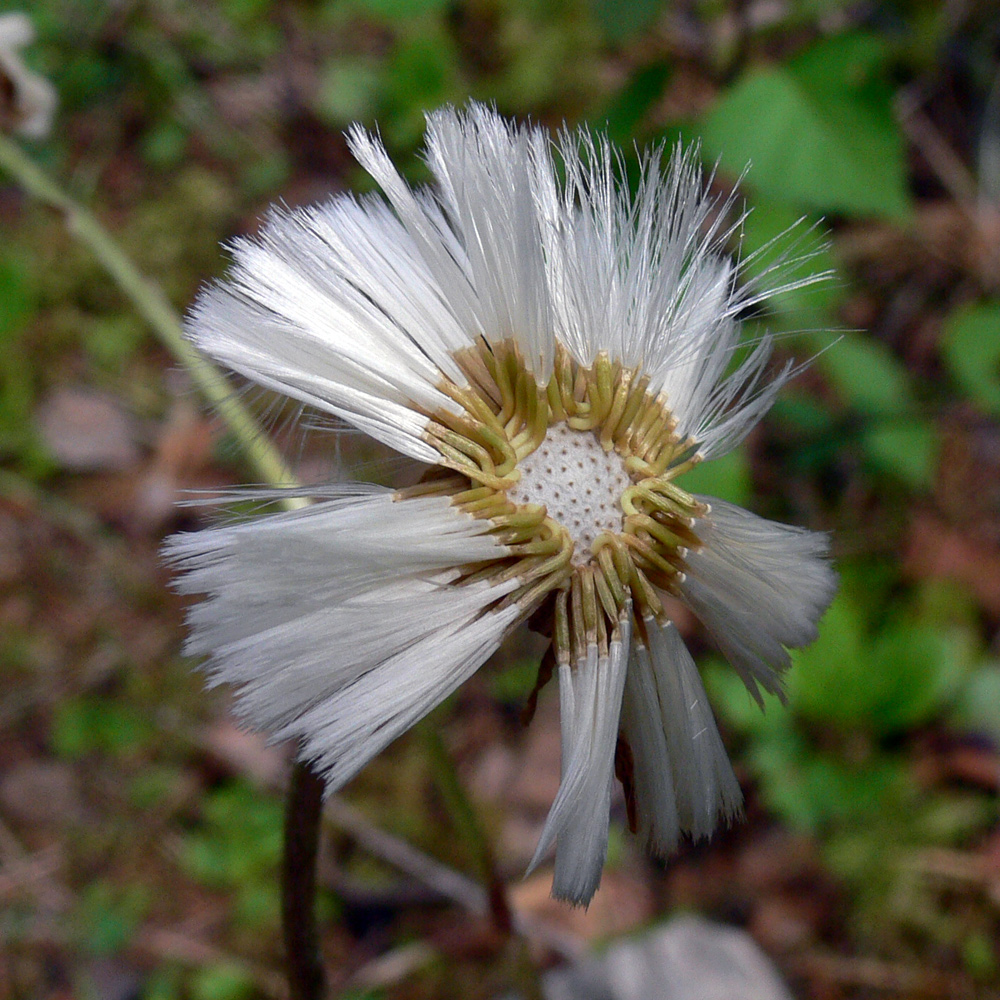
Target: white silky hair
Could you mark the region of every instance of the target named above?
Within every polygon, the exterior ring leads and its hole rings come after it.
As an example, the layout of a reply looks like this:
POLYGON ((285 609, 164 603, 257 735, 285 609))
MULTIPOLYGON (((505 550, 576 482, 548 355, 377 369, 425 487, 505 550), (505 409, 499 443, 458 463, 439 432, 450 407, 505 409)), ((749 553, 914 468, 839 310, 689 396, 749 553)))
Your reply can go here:
POLYGON ((600 657, 597 645, 593 643, 574 667, 564 663, 559 669, 560 719, 562 738, 562 772, 559 790, 548 815, 528 871, 533 870, 556 841, 556 856, 552 895, 579 906, 589 903, 600 882, 607 851, 611 791, 614 774, 614 760, 628 659, 631 616, 627 615, 619 623, 620 635, 609 644, 608 656, 600 657))
POLYGON ((654 855, 668 857, 685 833, 695 840, 709 837, 721 822, 730 822, 741 811, 742 795, 723 744, 698 669, 673 623, 662 626, 649 616, 643 620, 648 643, 634 638, 623 701, 622 733, 631 748, 637 831, 654 855))
POLYGON ((428 497, 397 501, 391 489, 351 483, 342 497, 325 500, 302 509, 172 536, 164 545, 164 556, 180 572, 176 585, 181 593, 208 595, 208 599, 191 609, 190 620, 195 632, 189 642, 205 651, 254 633, 262 624, 276 623, 318 607, 332 605, 407 576, 421 576, 467 563, 503 558, 508 550, 488 534, 490 523, 458 511, 444 497, 428 497))
POLYGON ((742 809, 742 795, 724 746, 696 664, 673 623, 661 626, 650 616, 643 621, 649 641, 649 656, 657 691, 661 722, 666 738, 669 765, 676 797, 676 811, 680 830, 696 840, 709 837, 721 821, 729 823, 742 809))
MULTIPOLYGON (((602 353, 649 378, 649 392, 661 398, 702 457, 714 457, 739 444, 795 370, 771 371, 772 338, 764 336, 743 353, 738 315, 763 300, 790 257, 751 281, 722 250, 741 222, 725 227, 731 201, 713 200, 703 182, 695 150, 646 153, 634 196, 625 182, 621 156, 606 139, 566 130, 554 141, 542 129, 511 124, 481 104, 461 112, 447 108, 429 115, 425 158, 437 185, 414 191, 396 170, 379 140, 354 126, 348 136, 351 150, 386 196, 339 196, 314 208, 274 211, 258 236, 234 242, 232 273, 199 296, 187 333, 202 350, 255 382, 344 420, 407 456, 435 464, 442 456, 424 440, 430 413, 459 410, 440 383, 468 386, 455 352, 512 338, 539 384, 549 380, 557 342, 586 368, 602 353)), ((206 655, 210 683, 233 683, 239 714, 277 739, 295 738, 333 791, 472 674, 527 611, 502 600, 518 583, 455 585, 459 566, 502 559, 511 553, 488 533, 492 522, 459 512, 441 497, 402 500, 378 487, 339 485, 317 491, 311 507, 174 537, 164 547, 182 592, 208 595, 190 611, 189 654, 206 655)), ((638 829, 655 853, 668 854, 684 833, 699 839, 740 811, 741 797, 698 672, 675 627, 646 618, 633 637, 629 609, 603 657, 595 644, 575 664, 560 666, 562 779, 531 866, 556 844, 554 896, 585 905, 598 887, 605 858, 616 743, 620 731, 632 748, 638 829)), ((777 691, 789 658, 785 647, 809 643, 836 587, 824 536, 768 521, 713 499, 696 528, 704 548, 689 552, 682 593, 759 701, 758 685, 777 691)), ((819 277, 781 283, 774 292, 799 287, 819 277)))
MULTIPOLYGON (((489 525, 449 506, 447 498, 433 497, 397 501, 389 491, 352 486, 346 495, 298 510, 175 536, 165 544, 165 558, 180 570, 178 590, 209 595, 188 613, 191 632, 185 651, 191 655, 209 654, 206 670, 211 684, 232 683, 240 716, 277 739, 323 731, 325 744, 311 744, 317 758, 333 740, 333 719, 374 681, 369 676, 398 670, 400 682, 393 718, 410 715, 406 700, 432 707, 434 691, 449 691, 446 661, 463 678, 490 654, 484 653, 473 667, 458 648, 464 639, 473 660, 492 640, 498 622, 510 623, 509 613, 492 613, 489 608, 518 585, 516 580, 494 588, 482 583, 455 587, 456 565, 504 557, 507 550, 485 532, 489 525), (426 689, 404 681, 409 662, 423 658, 440 667, 437 686, 426 689), (452 651, 450 660, 434 650, 439 639, 452 651)), ((353 775, 346 762, 362 759, 352 752, 341 765, 325 764, 332 782, 353 775)), ((385 735, 394 730, 385 721, 377 727, 385 735)), ((374 731, 364 747, 375 747, 374 731)))
POLYGON ((301 753, 325 778, 327 795, 339 789, 390 743, 424 717, 470 677, 499 646, 504 636, 523 616, 524 610, 515 603, 432 631, 406 649, 386 659, 339 690, 335 696, 312 707, 273 734, 273 739, 298 738, 301 742, 301 753))
POLYGON ((339 417, 414 459, 433 462, 438 455, 423 439, 429 413, 458 408, 438 387, 443 376, 463 387, 468 381, 453 359, 454 352, 478 343, 515 339, 528 366, 542 386, 549 380, 557 340, 586 368, 602 353, 649 376, 649 392, 663 397, 678 422, 678 434, 690 436, 705 458, 721 454, 736 445, 768 408, 793 369, 768 374, 773 341, 765 335, 741 362, 738 314, 771 294, 824 278, 781 279, 791 260, 778 259, 764 274, 746 282, 723 250, 741 221, 724 228, 732 199, 721 202, 706 193, 695 150, 645 153, 636 194, 629 193, 620 155, 606 139, 566 129, 555 142, 540 128, 509 123, 487 106, 472 103, 462 112, 448 107, 428 115, 425 158, 436 185, 423 190, 410 189, 377 138, 354 125, 347 134, 352 153, 380 186, 387 200, 341 195, 316 208, 273 211, 258 236, 234 241, 230 276, 203 292, 190 314, 187 333, 204 352, 251 380, 339 417))
POLYGON ((677 847, 681 832, 677 811, 676 796, 655 674, 647 647, 637 641, 632 643, 631 656, 625 684, 621 720, 621 732, 631 750, 636 832, 655 856, 666 857, 677 847))
POLYGON ((688 574, 681 585, 682 597, 700 619, 745 683, 751 695, 762 705, 760 688, 781 695, 781 675, 791 663, 787 648, 804 646, 816 638, 818 621, 833 598, 838 578, 828 560, 829 538, 824 534, 766 520, 737 506, 714 498, 698 497, 711 505, 710 513, 698 523, 697 530, 704 547, 687 555, 688 574))
POLYGON ((739 284, 742 269, 726 256, 725 244, 739 229, 743 216, 724 229, 733 199, 718 200, 707 193, 697 162, 698 150, 676 147, 664 165, 662 149, 645 153, 635 196, 629 192, 621 155, 605 138, 565 129, 553 148, 538 140, 533 147, 540 164, 535 174, 556 335, 585 367, 602 351, 649 376, 649 392, 663 395, 678 423, 678 434, 691 436, 706 459, 733 448, 769 408, 782 384, 795 373, 789 365, 768 381, 764 379, 774 344, 766 335, 728 377, 741 342, 737 315, 773 294, 824 279, 824 274, 797 279, 785 278, 792 265, 809 255, 795 256, 791 245, 755 278, 739 284), (555 153, 567 176, 562 190, 555 178, 555 153))

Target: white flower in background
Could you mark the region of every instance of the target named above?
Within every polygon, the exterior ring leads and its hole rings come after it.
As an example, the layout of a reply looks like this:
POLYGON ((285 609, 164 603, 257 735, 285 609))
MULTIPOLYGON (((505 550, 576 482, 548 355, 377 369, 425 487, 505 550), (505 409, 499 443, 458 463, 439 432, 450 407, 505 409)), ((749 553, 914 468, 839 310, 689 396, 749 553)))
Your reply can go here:
POLYGON ((556 844, 554 896, 587 904, 599 884, 606 851, 613 776, 624 783, 631 826, 662 856, 685 834, 701 839, 740 811, 741 797, 697 669, 665 609, 664 594, 681 599, 697 614, 759 701, 759 687, 776 692, 791 648, 810 642, 836 587, 824 536, 770 522, 730 504, 688 494, 677 479, 696 462, 723 454, 742 440, 792 373, 766 374, 772 343, 765 337, 737 365, 738 313, 762 298, 719 251, 724 238, 691 155, 647 156, 635 195, 618 184, 619 154, 603 141, 512 125, 481 105, 430 114, 425 154, 437 185, 414 191, 400 177, 379 142, 356 127, 348 134, 352 151, 388 198, 340 196, 311 209, 274 212, 258 237, 236 242, 230 277, 204 292, 192 311, 189 334, 205 353, 255 382, 338 417, 430 467, 420 486, 396 491, 360 484, 325 488, 310 507, 175 537, 166 546, 184 592, 209 595, 191 611, 189 653, 208 655, 211 681, 234 685, 241 716, 277 738, 293 738, 334 791, 473 674, 512 629, 530 616, 551 634, 561 704, 562 781, 532 864, 556 844))
POLYGON ((34 139, 44 138, 49 133, 57 101, 56 90, 48 80, 28 69, 17 51, 32 43, 35 37, 34 29, 28 16, 19 12, 0 14, 0 84, 3 92, 0 99, 3 121, 15 131, 34 139))

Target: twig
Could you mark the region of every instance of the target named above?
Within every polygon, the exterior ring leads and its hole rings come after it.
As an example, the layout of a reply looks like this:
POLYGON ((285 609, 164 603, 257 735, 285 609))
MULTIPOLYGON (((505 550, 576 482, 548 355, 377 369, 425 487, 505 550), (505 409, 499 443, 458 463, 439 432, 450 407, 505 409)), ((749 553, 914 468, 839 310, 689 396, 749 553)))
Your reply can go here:
MULTIPOLYGON (((333 796, 326 801, 324 812, 325 818, 356 841, 364 849, 431 888, 436 892, 474 914, 484 916, 489 913, 489 896, 487 891, 473 880, 428 856, 411 845, 371 824, 360 812, 340 798, 333 796)), ((585 946, 577 936, 514 909, 512 913, 513 929, 527 940, 541 944, 564 959, 571 961, 579 959, 585 952, 585 946)))
POLYGON ((972 174, 950 147, 929 119, 921 112, 918 95, 905 90, 900 93, 895 102, 897 117, 908 138, 919 151, 944 187, 967 216, 973 220, 977 220, 977 184, 972 174))
POLYGON ((356 971, 350 978, 349 983, 352 988, 369 990, 385 988, 396 984, 432 962, 437 956, 437 952, 425 943, 417 941, 405 944, 373 959, 356 971))

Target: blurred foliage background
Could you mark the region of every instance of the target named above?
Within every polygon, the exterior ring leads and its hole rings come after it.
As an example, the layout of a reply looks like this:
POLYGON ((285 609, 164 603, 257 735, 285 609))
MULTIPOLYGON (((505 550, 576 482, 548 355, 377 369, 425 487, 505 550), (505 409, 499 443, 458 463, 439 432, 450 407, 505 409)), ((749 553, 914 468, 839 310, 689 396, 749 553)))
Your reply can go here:
MULTIPOLYGON (((687 620, 748 799, 748 821, 662 866, 647 859, 627 835, 617 803, 606 882, 586 914, 548 901, 549 872, 519 881, 558 777, 558 730, 549 691, 530 730, 517 724, 538 660, 530 644, 511 644, 435 717, 491 834, 516 907, 581 942, 602 941, 689 909, 747 928, 802 998, 1000 997, 1000 644, 1000 16, 990 0, 677 0, 32 0, 37 39, 23 57, 57 86, 60 104, 52 133, 23 147, 97 216, 180 310, 226 263, 219 242, 252 230, 270 202, 304 203, 366 182, 347 155, 342 130, 355 119, 374 126, 415 181, 424 110, 473 97, 551 126, 588 122, 625 146, 696 140, 722 191, 738 180, 750 211, 737 252, 745 258, 798 219, 814 253, 803 271, 830 270, 832 281, 781 296, 745 321, 787 334, 781 350, 814 361, 741 450, 693 472, 685 485, 832 534, 843 585, 814 646, 796 655, 787 704, 760 712, 687 620)), ((222 1000, 282 995, 277 893, 284 753, 234 729, 223 693, 208 694, 179 651, 183 609, 155 555, 164 533, 200 523, 201 509, 175 502, 246 477, 219 422, 200 408, 187 379, 58 214, 36 205, 7 177, 0 180, 0 995, 222 1000)), ((435 858, 474 876, 476 852, 459 838, 425 737, 403 738, 353 784, 323 843, 323 950, 338 997, 498 997, 516 980, 504 944, 444 892, 420 859, 435 858), (405 840, 415 854, 408 866, 388 862, 380 832, 405 840)), ((371 472, 377 455, 338 437, 337 458, 371 472)), ((335 439, 317 435, 301 460, 320 464, 335 439)), ((553 956, 534 941, 539 964, 553 956)))

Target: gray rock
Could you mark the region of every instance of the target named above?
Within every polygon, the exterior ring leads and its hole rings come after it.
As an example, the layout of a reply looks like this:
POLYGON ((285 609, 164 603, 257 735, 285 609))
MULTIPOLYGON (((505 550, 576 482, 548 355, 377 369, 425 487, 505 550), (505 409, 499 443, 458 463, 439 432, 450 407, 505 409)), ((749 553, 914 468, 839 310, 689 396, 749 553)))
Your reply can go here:
POLYGON ((702 918, 685 916, 614 944, 600 955, 585 960, 573 966, 548 973, 543 981, 546 1000, 794 1000, 771 962, 749 935, 738 929, 710 922, 702 918))

